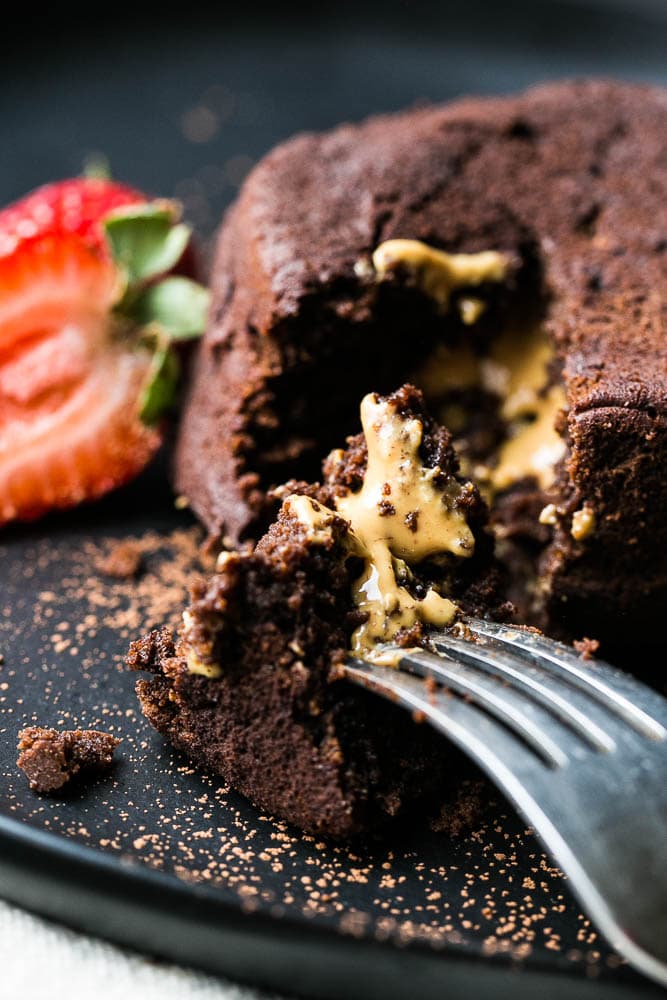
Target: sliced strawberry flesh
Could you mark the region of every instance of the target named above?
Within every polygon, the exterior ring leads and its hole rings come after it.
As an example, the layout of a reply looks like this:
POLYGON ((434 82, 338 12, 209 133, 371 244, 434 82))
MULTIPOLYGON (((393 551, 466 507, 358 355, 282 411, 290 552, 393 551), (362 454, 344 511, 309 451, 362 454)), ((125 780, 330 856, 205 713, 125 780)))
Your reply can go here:
POLYGON ((20 424, 27 430, 29 422, 36 416, 35 408, 48 409, 59 404, 64 393, 85 378, 96 351, 104 350, 110 324, 110 311, 118 282, 111 263, 73 237, 30 240, 16 256, 0 262, 0 451, 20 434, 20 424))
POLYGON ((29 337, 38 332, 59 327, 79 312, 95 312, 102 316, 107 315, 119 294, 118 275, 110 261, 75 237, 49 237, 27 242, 18 254, 0 261, 0 351, 13 346, 24 337, 29 337))
MULTIPOLYGON (((24 338, 13 352, 5 352, 6 358, 0 357, 0 428, 14 416, 19 417, 23 409, 33 411, 37 408, 47 406, 54 393, 61 394, 68 391, 78 382, 84 379, 91 365, 92 344, 101 342, 99 333, 91 332, 103 325, 97 315, 73 319, 61 328, 24 338)), ((4 432, 0 429, 0 441, 4 432)))
POLYGON ((51 507, 64 507, 99 496, 134 477, 148 461, 161 442, 159 431, 145 427, 137 418, 137 398, 151 359, 147 352, 129 352, 123 347, 113 345, 96 357, 85 376, 53 410, 44 409, 21 428, 21 420, 13 420, 0 439, 0 523, 18 517, 29 518, 38 516, 51 507))
POLYGON ((138 418, 138 398, 151 361, 150 353, 118 339, 112 307, 119 294, 118 275, 109 257, 74 235, 26 240, 18 253, 0 260, 0 524, 15 518, 34 518, 52 507, 67 507, 102 494, 137 475, 160 444, 160 432, 144 426, 138 418))

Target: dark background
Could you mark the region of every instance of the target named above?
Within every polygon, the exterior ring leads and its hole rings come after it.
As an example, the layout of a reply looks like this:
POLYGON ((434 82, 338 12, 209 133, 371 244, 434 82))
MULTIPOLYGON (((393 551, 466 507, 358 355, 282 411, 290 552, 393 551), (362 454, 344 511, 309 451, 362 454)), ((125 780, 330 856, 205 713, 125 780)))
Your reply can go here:
POLYGON ((79 172, 87 155, 106 153, 115 176, 153 192, 182 198, 192 222, 208 235, 251 164, 273 144, 297 130, 317 128, 422 101, 437 101, 468 92, 508 92, 540 79, 594 73, 667 83, 667 1, 655 0, 535 0, 531 2, 351 3, 343 1, 333 4, 183 4, 173 9, 124 4, 89 8, 88 14, 58 4, 47 14, 32 9, 0 38, 0 203, 6 203, 42 182, 79 172))

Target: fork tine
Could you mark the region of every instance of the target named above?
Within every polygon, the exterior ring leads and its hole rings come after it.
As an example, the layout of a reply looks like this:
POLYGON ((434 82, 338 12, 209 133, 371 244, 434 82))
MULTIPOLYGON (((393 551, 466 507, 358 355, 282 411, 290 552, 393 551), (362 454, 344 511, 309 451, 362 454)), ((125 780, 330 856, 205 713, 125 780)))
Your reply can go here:
POLYGON ((464 662, 499 676, 509 681, 512 688, 518 688, 545 708, 580 737, 587 746, 602 752, 609 752, 615 749, 615 741, 588 716, 530 673, 532 665, 513 655, 511 649, 476 643, 447 634, 433 636, 433 642, 439 654, 448 658, 464 662))
POLYGON ((595 661, 583 667, 579 658, 569 647, 538 634, 515 627, 468 617, 463 622, 475 636, 482 637, 488 645, 511 652, 581 691, 612 714, 622 719, 641 735, 654 740, 667 739, 667 728, 652 715, 656 714, 664 716, 663 700, 629 676, 601 661, 595 661), (644 703, 650 711, 643 710, 636 702, 644 703))
POLYGON ((509 688, 503 689, 496 681, 461 662, 447 662, 439 656, 423 650, 406 650, 398 662, 401 668, 407 668, 421 677, 431 677, 449 689, 463 695, 497 718, 516 733, 537 752, 550 767, 561 767, 567 765, 568 757, 542 726, 531 717, 535 715, 532 705, 509 688))
POLYGON ((537 767, 543 770, 545 755, 504 725, 450 689, 446 691, 441 688, 429 689, 422 678, 395 668, 351 659, 341 668, 344 676, 353 682, 382 695, 389 700, 424 716, 431 724, 465 751, 495 780, 510 792, 517 786, 517 772, 526 772, 537 767))

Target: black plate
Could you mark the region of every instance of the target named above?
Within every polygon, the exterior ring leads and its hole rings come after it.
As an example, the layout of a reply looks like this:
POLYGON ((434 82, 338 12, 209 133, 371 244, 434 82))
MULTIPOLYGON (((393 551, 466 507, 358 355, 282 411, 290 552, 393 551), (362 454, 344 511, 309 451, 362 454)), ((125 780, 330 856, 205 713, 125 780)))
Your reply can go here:
POLYGON ((498 990, 508 976, 517 995, 533 996, 536 989, 578 988, 584 997, 614 987, 621 997, 640 988, 640 982, 603 943, 570 896, 566 885, 517 816, 501 801, 488 801, 472 829, 453 839, 418 822, 383 841, 347 849, 325 845, 273 821, 215 781, 193 772, 185 759, 167 747, 138 713, 133 677, 121 665, 129 638, 158 623, 175 620, 184 604, 187 579, 198 569, 199 529, 186 514, 177 512, 158 466, 131 487, 100 504, 9 533, 0 548, 4 579, 0 639, 5 661, 0 667, 0 884, 5 895, 43 913, 139 948, 289 991, 341 997, 354 989, 357 975, 364 976, 364 995, 405 996, 405 984, 419 982, 422 996, 436 996, 445 985, 452 996, 464 995, 473 982, 480 995, 498 990), (122 737, 118 766, 110 777, 56 799, 33 795, 15 764, 17 730, 35 722, 45 725, 100 728, 122 737), (97 565, 117 539, 138 539, 144 566, 137 580, 116 580, 102 574, 97 565))
MULTIPOLYGON (((526 996, 648 996, 654 993, 603 944, 524 825, 501 800, 487 803, 473 831, 453 839, 417 823, 382 842, 347 850, 318 843, 260 815, 244 800, 192 770, 156 736, 137 711, 132 678, 120 668, 128 638, 179 613, 189 572, 197 565, 198 528, 173 506, 160 463, 139 482, 98 505, 3 534, 0 540, 0 647, 4 655, 0 678, 0 893, 37 911, 142 950, 282 990, 322 996, 526 996), (112 777, 58 799, 36 798, 15 766, 16 733, 34 721, 47 725, 95 726, 121 735, 120 762, 112 777), (145 570, 135 584, 104 578, 95 565, 113 538, 140 538, 145 570)), ((40 38, 18 31, 0 69, 0 201, 4 202, 43 180, 76 172, 85 154, 106 151, 118 176, 161 193, 180 195, 201 232, 208 235, 251 161, 277 140, 298 129, 467 91, 506 91, 545 76, 595 71, 667 82, 663 4, 589 4, 469 4, 464 11, 414 5, 351 10, 343 6, 317 23, 295 10, 275 16, 254 6, 251 20, 205 19, 194 6, 188 18, 65 30, 62 20, 40 38)))

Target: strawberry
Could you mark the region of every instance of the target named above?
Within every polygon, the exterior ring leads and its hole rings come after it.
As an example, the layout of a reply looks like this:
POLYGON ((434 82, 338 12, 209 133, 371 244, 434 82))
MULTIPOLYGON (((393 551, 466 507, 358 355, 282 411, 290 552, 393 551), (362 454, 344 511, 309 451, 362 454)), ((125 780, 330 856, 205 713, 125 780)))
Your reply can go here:
POLYGON ((139 474, 161 444, 164 413, 173 402, 179 363, 173 344, 197 336, 203 329, 208 301, 206 290, 177 272, 187 265, 191 233, 179 220, 176 205, 163 201, 149 202, 143 194, 109 180, 84 178, 47 185, 0 212, 0 523, 35 518, 53 508, 66 508, 96 498, 139 474))
POLYGON ((102 220, 115 210, 126 206, 147 202, 146 196, 127 186, 101 178, 77 178, 43 186, 12 205, 0 210, 0 258, 5 256, 26 240, 45 236, 58 237, 66 235, 77 236, 99 250, 104 250, 105 242, 102 220))

